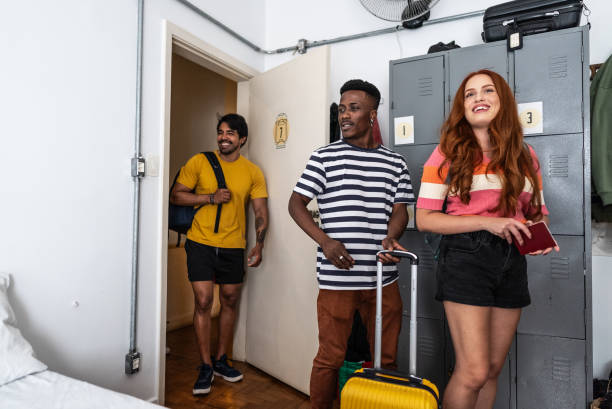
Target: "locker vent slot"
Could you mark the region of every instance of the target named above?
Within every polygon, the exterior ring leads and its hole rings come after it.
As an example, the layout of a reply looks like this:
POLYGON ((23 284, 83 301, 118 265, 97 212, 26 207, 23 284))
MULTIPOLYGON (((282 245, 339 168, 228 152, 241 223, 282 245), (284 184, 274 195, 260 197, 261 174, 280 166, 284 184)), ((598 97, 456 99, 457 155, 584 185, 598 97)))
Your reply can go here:
POLYGON ((569 359, 562 357, 553 357, 552 362, 552 377, 554 381, 568 382, 570 381, 571 369, 571 363, 569 359))
POLYGON ((429 96, 433 95, 433 78, 431 77, 422 77, 418 79, 418 92, 419 96, 429 96))
POLYGON ((419 354, 425 356, 437 357, 436 351, 435 344, 432 337, 424 336, 418 336, 418 346, 419 354))
POLYGON ((570 279, 570 267, 569 258, 565 257, 551 257, 550 265, 551 269, 551 279, 570 279))
POLYGON ((568 60, 567 56, 559 56, 555 57, 549 57, 549 78, 554 79, 559 78, 563 78, 567 77, 567 72, 568 68, 567 61, 568 60))
POLYGON ((569 175, 569 160, 568 155, 550 155, 548 163, 549 170, 548 175, 551 177, 563 177, 567 178, 569 175))

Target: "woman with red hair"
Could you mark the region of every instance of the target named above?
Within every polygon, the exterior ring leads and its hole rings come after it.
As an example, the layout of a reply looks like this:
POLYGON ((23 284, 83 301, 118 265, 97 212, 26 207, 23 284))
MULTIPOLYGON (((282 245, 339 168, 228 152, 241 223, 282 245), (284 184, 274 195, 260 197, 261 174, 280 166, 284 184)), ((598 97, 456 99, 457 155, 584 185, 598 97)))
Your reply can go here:
MULTIPOLYGON (((442 234, 437 274, 438 285, 436 299, 443 303, 454 346, 456 365, 446 389, 443 404, 444 409, 491 409, 494 403, 498 377, 515 334, 522 308, 530 303, 527 281, 526 260, 512 243, 512 237, 522 244, 522 234, 531 237, 527 225, 543 219, 548 224, 548 212, 544 203, 539 162, 533 149, 524 142, 516 105, 511 89, 500 75, 487 69, 467 75, 461 84, 455 96, 450 114, 442 126, 440 142, 425 164, 417 206, 416 221, 418 230, 442 234)), ((552 247, 531 254, 548 254, 552 247)))

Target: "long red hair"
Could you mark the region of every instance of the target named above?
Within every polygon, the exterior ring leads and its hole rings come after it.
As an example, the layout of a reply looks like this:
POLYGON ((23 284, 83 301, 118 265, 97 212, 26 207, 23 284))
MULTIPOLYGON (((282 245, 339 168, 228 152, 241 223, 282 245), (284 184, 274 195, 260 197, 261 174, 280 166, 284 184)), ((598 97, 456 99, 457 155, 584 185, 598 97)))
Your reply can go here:
POLYGON ((450 164, 449 194, 458 194, 462 203, 468 204, 470 200, 470 190, 474 168, 483 163, 483 153, 471 126, 465 117, 464 92, 467 81, 475 75, 483 74, 489 76, 492 80, 500 101, 500 110, 490 124, 488 129, 491 145, 490 160, 486 172, 493 171, 501 178, 502 190, 498 206, 492 211, 500 211, 507 217, 511 217, 516 213, 519 196, 525 185, 525 177, 530 181, 533 190, 530 202, 531 212, 526 216, 530 219, 541 219, 541 188, 531 154, 524 141, 516 104, 512 91, 504 79, 498 73, 484 69, 468 75, 462 82, 455 95, 451 110, 441 129, 440 150, 446 158, 437 171, 441 175, 444 164, 450 164))

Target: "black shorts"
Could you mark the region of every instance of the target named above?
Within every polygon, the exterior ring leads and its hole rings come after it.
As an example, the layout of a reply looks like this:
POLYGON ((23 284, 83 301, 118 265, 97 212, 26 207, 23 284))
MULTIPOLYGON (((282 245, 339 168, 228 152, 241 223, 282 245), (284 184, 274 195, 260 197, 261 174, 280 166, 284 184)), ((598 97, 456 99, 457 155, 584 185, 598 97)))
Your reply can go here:
POLYGON ((448 235, 444 236, 440 244, 440 257, 437 270, 437 290, 436 299, 442 301, 446 300, 464 304, 479 306, 492 306, 504 308, 521 308, 530 304, 530 297, 528 287, 526 256, 521 255, 513 244, 509 244, 505 240, 486 231, 477 232, 448 235))
POLYGON ((243 282, 244 274, 244 249, 240 248, 222 248, 214 247, 195 242, 187 239, 185 245, 185 249, 187 256, 187 265, 189 281, 213 281, 219 284, 238 284, 243 282))

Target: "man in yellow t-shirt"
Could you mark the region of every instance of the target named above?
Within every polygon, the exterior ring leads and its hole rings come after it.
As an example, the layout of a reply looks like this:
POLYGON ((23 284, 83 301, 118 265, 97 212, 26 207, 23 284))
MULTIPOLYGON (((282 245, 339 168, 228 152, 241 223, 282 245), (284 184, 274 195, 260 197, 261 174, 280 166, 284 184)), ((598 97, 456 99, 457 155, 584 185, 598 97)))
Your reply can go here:
POLYGON ((268 224, 267 193, 263 172, 254 164, 240 155, 240 149, 247 140, 248 130, 246 122, 242 116, 228 113, 217 122, 217 136, 218 150, 215 154, 219 160, 227 185, 227 189, 219 189, 213 169, 204 154, 198 154, 191 158, 182 169, 171 193, 171 202, 176 205, 193 206, 203 206, 197 212, 187 236, 185 247, 187 258, 188 276, 192 286, 195 300, 194 327, 202 363, 193 390, 194 395, 209 394, 214 375, 220 376, 231 382, 237 382, 244 376, 228 362, 226 351, 233 338, 233 330, 244 273, 244 260, 246 221, 246 205, 250 200, 255 214, 256 244, 248 254, 248 267, 256 267, 261 263, 263 246, 268 224), (210 356, 210 320, 214 283, 218 283, 221 307, 217 353, 215 357, 210 356), (218 204, 222 204, 218 232, 214 231, 218 204))

